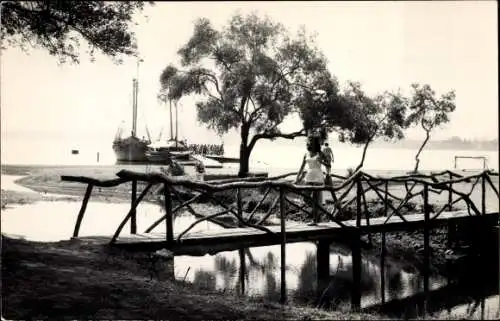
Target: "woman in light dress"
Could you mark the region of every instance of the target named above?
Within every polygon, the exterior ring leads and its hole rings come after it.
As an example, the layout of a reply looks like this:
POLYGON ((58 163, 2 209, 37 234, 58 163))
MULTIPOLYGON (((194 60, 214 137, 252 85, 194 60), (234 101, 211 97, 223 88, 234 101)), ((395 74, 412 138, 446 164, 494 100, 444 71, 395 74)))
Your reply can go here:
MULTIPOLYGON (((314 137, 308 141, 307 148, 308 152, 304 156, 303 161, 296 179, 296 184, 302 181, 306 184, 316 186, 324 185, 325 181, 325 178, 321 167, 324 161, 321 154, 321 145, 318 137, 314 137), (305 172, 304 171, 306 165, 308 166, 305 172)), ((312 198, 314 203, 313 205, 322 204, 322 191, 314 191, 312 194, 312 198)), ((316 208, 313 212, 318 216, 313 218, 314 222, 309 225, 315 225, 319 218, 319 210, 316 208)))
POLYGON ((202 181, 204 180, 205 168, 204 164, 200 161, 198 160, 195 165, 196 177, 197 180, 202 181))

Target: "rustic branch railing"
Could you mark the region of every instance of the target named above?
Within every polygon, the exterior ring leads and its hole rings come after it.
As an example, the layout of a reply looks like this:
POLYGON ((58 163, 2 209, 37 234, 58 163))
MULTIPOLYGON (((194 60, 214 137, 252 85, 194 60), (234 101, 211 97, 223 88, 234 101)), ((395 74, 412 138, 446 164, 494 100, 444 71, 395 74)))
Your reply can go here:
POLYGON ((383 215, 387 224, 394 215, 406 222, 402 209, 414 198, 422 197, 424 204, 422 214, 435 212, 428 220, 436 220, 443 212, 452 210, 454 205, 460 202, 465 203, 469 215, 480 215, 486 213, 486 190, 488 186, 498 198, 499 193, 491 178, 499 175, 488 170, 474 175, 465 176, 449 171, 430 174, 413 174, 405 176, 387 177, 375 176, 359 171, 348 177, 336 176, 337 180, 333 185, 313 186, 295 184, 285 179, 296 174, 292 173, 266 179, 260 178, 230 179, 207 182, 201 182, 179 177, 170 177, 160 173, 141 173, 123 170, 117 173, 118 178, 104 181, 86 177, 62 176, 63 181, 84 183, 88 185, 82 205, 78 215, 73 236, 77 237, 93 187, 113 187, 130 182, 132 183, 131 208, 120 224, 113 236, 111 242, 115 242, 127 222, 131 220, 131 235, 136 233, 136 215, 137 207, 154 185, 162 184, 164 201, 165 213, 144 231, 149 233, 165 220, 166 224, 166 242, 174 242, 173 216, 181 210, 186 209, 199 218, 185 230, 179 232, 176 240, 179 241, 200 222, 214 220, 224 215, 230 215, 235 218, 238 225, 249 227, 273 234, 269 229, 263 226, 279 204, 280 224, 284 224, 288 212, 287 205, 314 218, 318 214, 322 214, 329 221, 334 222, 344 228, 341 217, 352 203, 356 202, 354 214, 349 219, 356 218, 356 227, 360 227, 363 217, 368 227, 373 216, 370 212, 369 202, 379 201, 383 206, 383 215), (214 214, 198 213, 190 205, 202 199, 209 200, 223 208, 214 214), (254 207, 250 210, 244 211, 244 190, 258 190, 264 191, 254 207), (430 193, 440 194, 448 190, 447 199, 438 210, 432 211, 429 201, 430 193), (310 196, 311 192, 326 192, 332 195, 333 208, 329 209, 310 196), (236 197, 236 201, 229 205, 216 194, 230 191, 236 197), (479 184, 481 189, 481 205, 477 206, 471 199, 471 195, 479 184), (184 200, 178 188, 191 190, 189 200, 184 200), (464 192, 455 188, 460 184, 470 184, 470 190, 464 192), (260 216, 256 217, 267 199, 268 210, 260 216), (138 182, 147 184, 143 191, 137 196, 138 182), (292 193, 303 200, 303 204, 289 197, 292 193), (367 196, 370 192, 375 195, 371 199, 367 196), (391 185, 399 187, 391 190, 391 185), (404 195, 397 195, 399 190, 404 195))

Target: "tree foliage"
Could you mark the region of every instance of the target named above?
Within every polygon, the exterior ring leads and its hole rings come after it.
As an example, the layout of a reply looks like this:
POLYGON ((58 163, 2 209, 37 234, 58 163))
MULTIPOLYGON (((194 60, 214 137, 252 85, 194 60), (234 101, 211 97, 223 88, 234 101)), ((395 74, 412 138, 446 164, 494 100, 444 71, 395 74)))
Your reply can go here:
MULTIPOLYGON (((327 61, 315 45, 313 38, 306 35, 302 28, 293 38, 281 24, 259 17, 255 14, 244 16, 236 13, 222 30, 215 30, 209 20, 202 18, 195 23, 193 35, 179 51, 182 69, 172 65, 167 66, 163 71, 160 78, 162 91, 167 92, 170 99, 178 99, 183 96, 194 94, 200 97, 196 104, 198 120, 221 134, 238 127, 241 135, 240 156, 240 175, 246 175, 251 151, 259 139, 292 138, 306 135, 306 129, 299 129, 295 132, 283 133, 279 126, 287 116, 297 112, 302 115, 308 114, 306 110, 308 103, 314 100, 314 94, 318 89, 326 92, 331 102, 335 102, 336 89, 335 82, 326 67, 327 61)), ((306 122, 311 127, 313 121, 306 122)))
POLYGON ((362 89, 360 83, 354 82, 349 82, 341 97, 342 103, 349 107, 340 109, 348 112, 348 116, 343 116, 348 123, 344 124, 344 128, 339 128, 339 140, 343 142, 348 142, 356 144, 364 144, 362 159, 356 169, 357 170, 363 166, 369 144, 378 138, 386 140, 398 140, 404 138, 404 131, 407 127, 406 117, 408 105, 408 99, 403 96, 400 92, 392 92, 386 91, 373 97, 368 96, 362 89))
POLYGON ((420 125, 426 133, 426 136, 415 157, 415 163, 414 172, 418 171, 420 161, 419 157, 423 149, 429 140, 431 131, 436 128, 448 123, 450 119, 448 115, 456 109, 455 102, 456 93, 452 90, 438 97, 437 96, 435 91, 427 84, 423 85, 417 84, 412 84, 412 94, 409 105, 409 114, 406 120, 407 126, 420 125))
POLYGON ((136 53, 136 44, 134 35, 129 28, 134 12, 143 10, 145 2, 134 1, 116 2, 92 1, 62 1, 46 0, 42 1, 1 1, 1 32, 2 46, 10 46, 19 47, 26 51, 30 48, 45 48, 52 55, 58 57, 60 61, 64 62, 68 59, 73 62, 79 62, 79 55, 80 41, 82 37, 89 45, 88 53, 93 60, 96 49, 106 55, 112 57, 115 61, 119 61, 119 55, 131 55, 136 53))

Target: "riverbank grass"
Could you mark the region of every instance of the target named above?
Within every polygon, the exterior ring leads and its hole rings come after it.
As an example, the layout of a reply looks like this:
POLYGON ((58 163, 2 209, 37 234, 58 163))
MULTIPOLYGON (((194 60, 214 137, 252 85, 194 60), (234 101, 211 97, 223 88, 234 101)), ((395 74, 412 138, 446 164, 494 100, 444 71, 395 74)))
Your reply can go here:
POLYGON ((52 243, 38 243, 4 237, 2 239, 2 295, 3 317, 10 319, 46 318, 97 319, 155 319, 159 318, 178 319, 272 319, 315 320, 340 319, 344 320, 359 319, 380 320, 381 316, 286 306, 266 301, 207 291, 179 281, 151 278, 146 256, 129 256, 114 252, 100 245, 86 244, 80 241, 68 241, 52 243))

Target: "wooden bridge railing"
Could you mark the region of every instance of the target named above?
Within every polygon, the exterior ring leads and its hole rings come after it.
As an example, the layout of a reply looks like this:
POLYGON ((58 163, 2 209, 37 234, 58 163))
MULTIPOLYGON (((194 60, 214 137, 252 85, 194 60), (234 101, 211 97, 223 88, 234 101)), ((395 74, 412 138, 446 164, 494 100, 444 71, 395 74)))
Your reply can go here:
POLYGON ((63 176, 61 180, 84 183, 88 185, 72 236, 77 237, 79 230, 93 187, 113 187, 130 182, 132 186, 131 197, 131 208, 118 227, 110 242, 115 242, 122 230, 130 219, 132 235, 137 233, 136 208, 154 185, 163 184, 163 191, 165 214, 144 231, 149 233, 162 222, 166 220, 166 242, 173 242, 173 226, 174 214, 185 208, 197 217, 203 216, 178 234, 177 241, 201 222, 215 219, 223 215, 232 214, 237 220, 239 226, 246 226, 272 233, 264 224, 279 204, 279 213, 283 223, 290 211, 287 206, 306 214, 316 222, 321 214, 341 227, 346 227, 340 216, 355 202, 355 209, 356 227, 360 227, 363 217, 369 227, 371 217, 367 199, 368 192, 373 192, 376 200, 380 201, 384 207, 383 213, 386 218, 385 224, 395 215, 406 223, 402 210, 414 198, 423 197, 423 215, 430 220, 435 220, 446 210, 451 211, 454 205, 461 201, 465 203, 469 215, 480 215, 486 213, 486 186, 488 185, 498 197, 499 193, 490 177, 499 175, 488 170, 474 175, 465 176, 449 171, 426 175, 418 174, 390 177, 378 177, 359 171, 348 177, 335 175, 336 181, 332 186, 311 186, 295 184, 285 179, 297 173, 291 173, 268 179, 256 178, 235 179, 201 182, 183 178, 166 176, 162 173, 142 173, 123 170, 117 173, 118 178, 104 181, 86 177, 63 176), (264 189, 261 198, 250 212, 243 211, 242 190, 251 190, 264 189), (201 199, 208 199, 224 209, 209 215, 199 215, 191 205, 201 199), (429 193, 441 194, 448 191, 448 201, 431 216, 432 211, 429 200, 429 193), (331 194, 333 206, 329 210, 310 193, 331 194), (215 194, 230 190, 232 195, 236 195, 236 205, 228 205, 215 194), (479 183, 481 183, 481 209, 471 200, 471 195, 479 183), (268 210, 259 217, 255 216, 266 200, 274 195, 268 210), (468 183, 471 187, 468 192, 462 192, 453 187, 461 183, 468 183), (404 188, 405 195, 400 196, 388 187, 396 185, 404 188), (187 200, 183 199, 179 188, 189 189, 191 197, 187 200), (146 186, 137 197, 137 182, 145 182, 146 186), (290 197, 294 195, 304 200, 303 205, 290 197))
MULTIPOLYGON (((335 176, 336 180, 333 185, 315 186, 299 185, 285 179, 297 173, 291 173, 268 179, 252 178, 201 182, 183 178, 166 176, 161 173, 141 173, 122 170, 117 175, 117 179, 102 181, 86 177, 62 176, 62 180, 88 184, 75 227, 73 236, 77 238, 79 230, 93 187, 112 187, 131 182, 131 208, 119 225, 110 242, 115 242, 126 224, 130 220, 131 234, 137 233, 136 211, 137 207, 154 185, 162 185, 164 214, 144 231, 149 233, 165 220, 166 247, 180 240, 200 222, 214 220, 223 215, 231 214, 237 221, 239 226, 251 227, 279 237, 264 224, 273 213, 279 214, 280 238, 277 242, 281 243, 281 302, 286 302, 286 220, 291 208, 312 217, 315 222, 319 221, 319 214, 323 214, 328 220, 349 231, 349 241, 352 249, 353 279, 351 302, 355 310, 359 309, 361 300, 361 250, 360 245, 361 228, 363 217, 366 226, 370 226, 371 210, 368 206, 368 193, 373 192, 375 200, 383 204, 384 225, 395 215, 405 222, 407 221, 402 210, 413 198, 422 197, 423 201, 422 211, 424 227, 424 293, 429 293, 430 242, 430 222, 437 219, 445 210, 451 211, 454 205, 461 201, 466 204, 468 215, 486 215, 486 189, 487 185, 499 198, 499 192, 490 177, 499 175, 488 170, 474 175, 464 176, 448 171, 426 175, 419 174, 391 177, 378 177, 359 171, 349 177, 335 176), (174 238, 174 215, 184 208, 199 218, 174 238), (223 208, 215 213, 199 215, 191 204, 202 200, 208 200, 223 208), (261 197, 253 209, 244 211, 242 190, 262 191, 261 197), (438 210, 432 210, 429 198, 430 194, 440 195, 447 192, 447 199, 438 210), (333 206, 329 208, 324 206, 317 198, 318 193, 331 194, 333 206), (480 206, 473 202, 471 195, 480 183, 480 206), (228 205, 219 194, 227 191, 237 199, 228 205), (262 207, 267 198, 271 200, 267 210, 258 217, 256 212, 262 207), (355 210, 351 217, 341 217, 354 202, 355 210), (469 184, 470 190, 464 192, 458 189, 457 184, 469 184), (138 182, 145 183, 144 189, 137 196, 138 182), (355 218, 355 226, 347 225, 345 220, 355 218), (291 196, 297 196, 305 201, 301 204, 291 196), (398 195, 394 187, 403 191, 403 195, 398 195), (187 193, 190 199, 183 199, 187 193), (186 188, 190 193, 181 190, 186 188)), ((329 276, 329 240, 318 242, 317 263, 317 273, 318 283, 329 276)), ((383 302, 385 297, 384 269, 386 232, 382 232, 382 238, 380 263, 381 273, 381 292, 383 302)), ((368 232, 369 242, 372 237, 368 232)))

